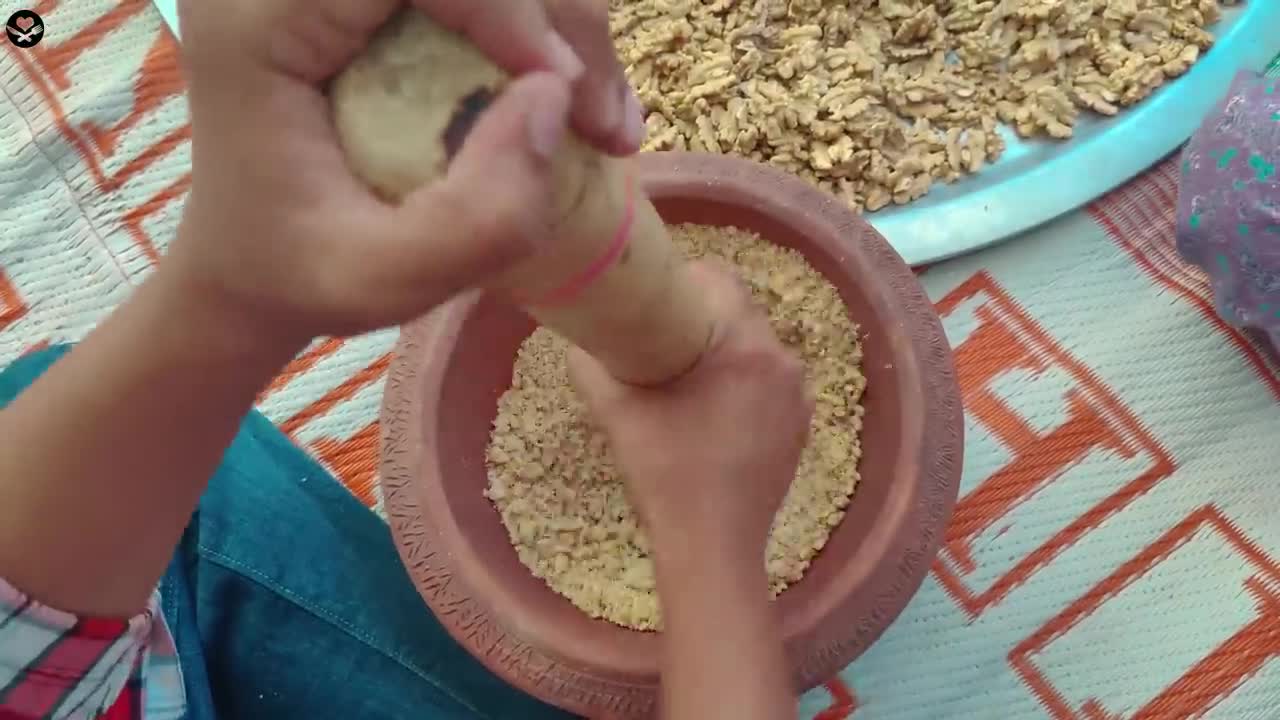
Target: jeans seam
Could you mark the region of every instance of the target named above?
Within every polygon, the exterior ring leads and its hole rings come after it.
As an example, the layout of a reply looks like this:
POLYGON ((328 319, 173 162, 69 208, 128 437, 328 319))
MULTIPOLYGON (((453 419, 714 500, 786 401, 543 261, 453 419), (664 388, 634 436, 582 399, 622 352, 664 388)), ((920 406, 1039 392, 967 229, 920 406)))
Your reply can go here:
POLYGON ((334 614, 313 606, 294 593, 273 583, 266 575, 244 565, 225 555, 202 544, 197 544, 198 549, 203 556, 226 569, 249 579, 320 620, 337 628, 376 652, 386 657, 429 684, 467 709, 480 717, 492 720, 487 715, 396 653, 381 648, 368 637, 334 614))

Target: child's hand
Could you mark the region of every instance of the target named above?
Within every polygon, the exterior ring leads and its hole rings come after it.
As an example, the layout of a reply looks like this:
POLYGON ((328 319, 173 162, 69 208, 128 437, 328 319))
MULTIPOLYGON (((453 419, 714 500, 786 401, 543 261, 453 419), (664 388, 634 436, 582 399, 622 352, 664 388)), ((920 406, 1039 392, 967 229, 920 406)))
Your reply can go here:
POLYGON ((587 0, 415 0, 414 5, 461 32, 518 78, 487 112, 444 178, 393 207, 377 199, 348 170, 331 124, 323 85, 361 50, 372 34, 402 4, 391 0, 192 0, 179 3, 193 131, 193 185, 181 229, 163 266, 215 305, 273 334, 304 340, 316 335, 344 335, 406 321, 521 258, 545 239, 551 192, 549 158, 572 124, 579 134, 615 155, 633 152, 639 144, 639 114, 611 45, 604 1, 587 0))
POLYGON ((596 361, 576 349, 570 358, 571 375, 581 398, 606 431, 633 501, 652 538, 659 564, 667 552, 684 553, 688 547, 710 547, 738 554, 733 559, 760 563, 773 517, 792 481, 807 435, 813 405, 805 390, 803 364, 777 340, 763 312, 752 304, 745 287, 725 270, 697 263, 688 269, 699 274, 721 323, 714 343, 692 373, 663 389, 642 389, 625 386, 610 378, 596 361))

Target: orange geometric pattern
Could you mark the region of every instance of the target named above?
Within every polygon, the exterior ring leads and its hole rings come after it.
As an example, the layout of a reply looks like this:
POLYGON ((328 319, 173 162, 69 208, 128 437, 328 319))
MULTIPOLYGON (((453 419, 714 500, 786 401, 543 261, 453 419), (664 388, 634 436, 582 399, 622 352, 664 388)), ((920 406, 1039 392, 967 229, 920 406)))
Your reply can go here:
POLYGON ((956 507, 934 570, 943 587, 969 616, 975 617, 1002 599, 1085 535, 1169 476, 1175 468, 1171 458, 1123 403, 1097 376, 1057 344, 988 274, 983 271, 960 285, 936 305, 944 318, 966 305, 976 319, 975 329, 955 348, 957 369, 966 414, 1006 447, 1010 460, 963 495, 956 507), (1019 509, 1052 484, 1067 479, 1067 471, 1095 452, 1133 461, 1132 478, 1006 568, 984 587, 972 587, 965 578, 979 573, 973 544, 1002 524, 992 543, 1001 549, 1013 543, 1020 532, 1032 532, 1016 520, 1019 509), (1014 373, 1042 377, 1052 369, 1065 380, 1068 389, 1060 393, 1060 414, 1066 419, 1047 430, 1038 430, 1001 398, 993 383, 1014 373))
POLYGON ((389 353, 382 356, 318 399, 282 423, 281 428, 287 433, 292 434, 296 432, 304 425, 327 412, 343 401, 350 398, 363 388, 383 378, 388 370, 392 357, 389 353))
POLYGON ((344 442, 327 437, 312 443, 310 447, 324 464, 337 476, 352 493, 369 507, 377 505, 376 484, 380 424, 375 420, 344 442))
POLYGON ((1160 720, 1168 718, 1199 718, 1261 670, 1267 662, 1280 658, 1280 566, 1211 505, 1198 509, 1120 567, 1012 650, 1009 661, 1055 720, 1160 720), (1228 637, 1188 671, 1131 715, 1125 716, 1107 711, 1097 698, 1088 698, 1075 710, 1033 662, 1037 653, 1086 619, 1116 595, 1139 580, 1203 530, 1219 534, 1256 572, 1244 581, 1244 588, 1223 588, 1224 594, 1248 593, 1256 604, 1256 617, 1228 637))
POLYGON ((141 204, 123 214, 121 222, 135 243, 150 263, 154 264, 160 261, 160 252, 143 226, 146 220, 175 201, 184 200, 191 187, 192 177, 190 173, 186 173, 141 204))
POLYGON ((858 706, 856 698, 843 679, 837 676, 824 684, 825 689, 831 694, 832 701, 830 706, 814 715, 813 720, 847 720, 852 717, 858 706))
MULTIPOLYGON (((350 491, 369 507, 374 507, 378 502, 375 488, 379 437, 379 424, 375 421, 362 428, 347 440, 323 438, 310 444, 310 448, 319 455, 321 460, 350 491)), ((281 429, 292 436, 310 422, 322 416, 366 387, 384 379, 393 356, 388 352, 281 423, 281 429)), ((295 363, 303 366, 315 362, 326 353, 334 352, 339 341, 331 340, 322 344, 310 353, 304 353, 295 363)))
MULTIPOLYGON (((171 34, 153 19, 154 11, 147 0, 121 0, 67 39, 43 43, 26 52, 5 43, 8 55, 43 102, 58 135, 82 160, 94 187, 77 189, 81 199, 111 196, 190 140, 190 127, 184 122, 137 152, 123 156, 123 136, 157 114, 168 99, 180 97, 185 88, 177 60, 178 46, 171 34), (63 98, 75 88, 72 70, 104 51, 108 38, 126 24, 144 17, 153 24, 148 52, 138 69, 131 90, 132 106, 122 119, 107 126, 93 120, 76 121, 63 98)), ((169 190, 159 196, 147 198, 123 214, 123 222, 143 253, 153 261, 158 258, 157 243, 141 229, 142 218, 185 190, 190 180, 175 179, 169 190)), ((56 22, 58 0, 44 0, 36 4, 36 11, 56 22)))
MULTIPOLYGON (((157 238, 147 224, 184 200, 191 187, 191 173, 184 168, 163 185, 143 196, 124 190, 157 171, 157 165, 190 142, 190 127, 183 119, 141 147, 132 139, 159 116, 171 117, 171 101, 181 100, 185 87, 178 60, 179 44, 157 19, 148 0, 125 0, 103 4, 101 13, 71 34, 24 52, 6 44, 6 53, 40 101, 58 138, 74 151, 87 173, 90 186, 72 185, 73 194, 83 207, 110 198, 128 196, 115 221, 149 265, 159 261, 168 237, 157 238), (74 97, 78 85, 77 74, 99 54, 111 52, 112 37, 131 27, 143 33, 147 43, 129 82, 130 103, 123 114, 106 122, 93 115, 83 119, 74 97)), ((372 487, 376 475, 377 425, 361 427, 343 441, 327 437, 311 443, 311 448, 370 507, 376 500, 372 487)), ((390 356, 382 356, 281 422, 285 430, 293 435, 384 375, 390 356)), ((261 401, 268 398, 344 347, 342 339, 323 341, 298 358, 262 393, 261 401)), ((0 270, 0 331, 27 312, 9 279, 0 270)), ((58 0, 42 0, 33 7, 53 25, 66 5, 58 0)), ((128 258, 112 253, 115 265, 131 281, 138 270, 129 268, 128 258)), ((95 237, 101 238, 108 233, 99 225, 95 237)))
MULTIPOLYGON (((135 102, 124 118, 109 127, 102 127, 93 122, 85 122, 80 126, 100 155, 108 157, 114 154, 124 133, 134 128, 144 119, 154 112, 168 99, 181 95, 185 90, 185 84, 180 68, 178 43, 168 32, 158 32, 142 63, 133 91, 135 102)), ((132 12, 132 3, 124 3, 118 7, 123 12, 132 12)))
POLYGON ((23 317, 27 312, 27 307, 23 302, 12 282, 4 270, 0 267, 0 331, 6 329, 9 325, 23 317))
POLYGON ((1106 231, 1112 240, 1131 258, 1135 265, 1161 286, 1176 294, 1194 308, 1204 322, 1231 343, 1248 361, 1258 379, 1280 401, 1280 359, 1254 339, 1226 323, 1215 311, 1208 279, 1198 268, 1182 261, 1177 253, 1174 218, 1179 172, 1177 158, 1170 158, 1153 169, 1138 182, 1122 187, 1089 207, 1088 212, 1106 231))
POLYGON ((258 398, 259 402, 282 389, 292 381, 315 367, 321 360, 331 356, 343 347, 344 340, 335 338, 327 338, 309 348, 290 363, 281 374, 277 376, 258 398))

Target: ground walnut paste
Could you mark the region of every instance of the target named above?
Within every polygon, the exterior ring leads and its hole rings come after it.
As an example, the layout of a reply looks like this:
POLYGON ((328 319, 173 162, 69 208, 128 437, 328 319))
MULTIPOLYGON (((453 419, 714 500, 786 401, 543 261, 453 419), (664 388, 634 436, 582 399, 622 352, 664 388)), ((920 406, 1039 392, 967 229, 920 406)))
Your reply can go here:
MULTIPOLYGON (((511 388, 502 396, 486 457, 489 479, 487 494, 498 509, 522 563, 587 614, 635 629, 659 629, 661 622, 649 543, 628 503, 604 436, 595 430, 570 385, 566 369, 567 343, 545 329, 539 329, 520 347, 511 388)), ((809 386, 817 402, 808 446, 803 453, 795 481, 775 520, 765 561, 774 594, 798 580, 841 519, 858 482, 859 441, 863 412, 859 402, 866 383, 861 371, 862 351, 858 332, 835 288, 799 255, 742 230, 686 225, 672 228, 673 239, 690 257, 717 256, 736 268, 750 283, 755 299, 768 309, 772 324, 781 339, 804 358, 809 386)))

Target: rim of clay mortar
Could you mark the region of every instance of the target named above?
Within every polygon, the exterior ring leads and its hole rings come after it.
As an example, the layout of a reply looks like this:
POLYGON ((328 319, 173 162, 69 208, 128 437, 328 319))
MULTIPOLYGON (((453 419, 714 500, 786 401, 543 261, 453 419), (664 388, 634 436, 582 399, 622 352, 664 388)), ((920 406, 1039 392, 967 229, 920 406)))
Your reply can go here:
MULTIPOLYGON (((808 689, 830 678, 865 650, 903 610, 923 580, 938 549, 958 491, 962 454, 963 418, 951 353, 938 317, 915 276, 883 238, 839 200, 782 171, 736 157, 687 153, 648 153, 635 159, 635 168, 656 205, 710 203, 746 208, 808 238, 852 277, 859 279, 882 336, 867 333, 864 343, 887 343, 898 383, 898 452, 890 469, 858 467, 865 483, 869 477, 883 477, 890 488, 873 521, 875 527, 823 591, 783 613, 783 630, 798 689, 808 689)), ((526 692, 573 712, 595 716, 643 717, 657 707, 657 642, 637 654, 635 648, 579 647, 557 641, 556 629, 525 605, 464 537, 448 507, 436 445, 440 400, 452 350, 482 295, 471 291, 404 327, 390 368, 381 414, 381 482, 390 526, 401 557, 417 589, 451 635, 492 671, 526 692)), ((868 332, 867 318, 854 318, 868 332)), ((877 422, 868 411, 865 424, 877 422)))

